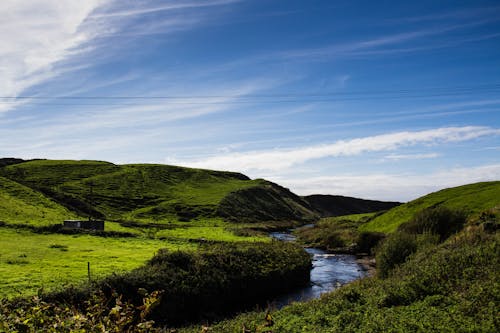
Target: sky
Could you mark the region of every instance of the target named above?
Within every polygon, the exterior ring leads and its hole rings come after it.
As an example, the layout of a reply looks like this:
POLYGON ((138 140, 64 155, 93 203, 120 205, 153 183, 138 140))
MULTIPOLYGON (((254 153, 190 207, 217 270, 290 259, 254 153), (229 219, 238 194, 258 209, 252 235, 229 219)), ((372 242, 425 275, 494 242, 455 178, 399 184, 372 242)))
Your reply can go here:
POLYGON ((0 11, 0 157, 95 160, 117 163, 157 163, 242 172, 252 178, 264 178, 286 187, 301 196, 316 193, 344 195, 371 199, 407 201, 443 188, 481 181, 500 180, 500 4, 496 1, 467 1, 195 0, 29 0, 1 0, 0 11))

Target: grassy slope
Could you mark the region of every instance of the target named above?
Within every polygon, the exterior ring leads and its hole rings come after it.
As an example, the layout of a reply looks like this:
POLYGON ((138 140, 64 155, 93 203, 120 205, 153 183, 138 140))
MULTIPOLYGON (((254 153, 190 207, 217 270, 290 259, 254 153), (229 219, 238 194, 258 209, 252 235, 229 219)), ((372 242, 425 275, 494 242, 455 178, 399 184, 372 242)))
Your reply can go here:
POLYGON ((494 182, 486 182, 467 185, 442 190, 422 197, 392 209, 360 227, 361 231, 393 232, 401 224, 411 219, 415 213, 423 209, 439 205, 455 209, 463 209, 472 215, 477 214, 487 209, 500 205, 500 181, 494 182))
POLYGON ((218 210, 219 215, 236 222, 282 221, 298 221, 312 222, 318 220, 319 216, 307 202, 287 189, 276 184, 262 181, 261 185, 238 190, 231 193, 221 200, 218 210))
POLYGON ((35 225, 46 225, 54 223, 59 223, 63 220, 69 218, 77 218, 75 214, 69 211, 64 207, 54 202, 42 194, 16 182, 10 180, 0 176, 0 220, 9 223, 23 223, 35 225))
POLYGON ((174 220, 180 217, 211 216, 215 211, 217 205, 229 192, 262 184, 261 180, 251 181, 246 176, 236 173, 211 171, 162 165, 124 165, 120 166, 105 162, 93 161, 61 161, 39 160, 8 166, 3 169, 4 176, 46 193, 78 211, 79 207, 92 206, 109 219, 160 220, 174 220))

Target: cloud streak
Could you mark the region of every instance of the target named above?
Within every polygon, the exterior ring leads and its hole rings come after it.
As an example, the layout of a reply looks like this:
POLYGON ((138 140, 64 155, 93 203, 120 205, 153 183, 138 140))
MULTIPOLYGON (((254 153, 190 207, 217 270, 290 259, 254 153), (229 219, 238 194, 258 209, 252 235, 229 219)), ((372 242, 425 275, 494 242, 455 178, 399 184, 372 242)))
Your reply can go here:
MULTIPOLYGON (((31 87, 57 76, 59 72, 55 69, 55 65, 79 53, 78 48, 86 44, 95 36, 95 32, 90 29, 82 29, 82 25, 93 11, 108 1, 105 0, 67 1, 51 0, 40 0, 26 1, 4 0, 0 5, 0 15, 2 19, 0 26, 0 73, 2 79, 0 83, 0 90, 4 96, 16 96, 31 87)), ((19 105, 18 103, 0 105, 0 112, 5 111, 19 105)))
MULTIPOLYGON (((18 100, 15 97, 25 94, 31 89, 51 80, 69 71, 73 71, 95 65, 98 61, 112 56, 113 51, 122 41, 116 40, 110 41, 105 39, 126 34, 131 35, 166 34, 195 27, 204 19, 202 10, 234 3, 241 0, 182 1, 143 1, 139 2, 110 0, 32 0, 28 1, 2 0, 0 4, 0 41, 0 87, 1 95, 9 97, 0 99, 0 113, 8 111, 30 103, 30 99, 18 100), (161 15, 152 21, 144 20, 140 17, 152 14, 161 15), (105 53, 92 52, 106 46, 105 53)), ((41 94, 41 89, 34 94, 41 94)))
POLYGON ((340 141, 328 144, 315 145, 292 149, 281 149, 224 154, 197 161, 175 161, 180 164, 193 167, 229 170, 250 171, 276 171, 285 170, 292 167, 312 160, 331 157, 352 156, 373 152, 388 151, 393 151, 400 148, 421 145, 432 145, 445 143, 465 141, 487 136, 500 135, 500 129, 478 126, 467 126, 463 127, 447 127, 421 131, 406 131, 340 141))
POLYGON ((404 173, 398 174, 385 174, 347 175, 312 177, 290 178, 279 178, 272 179, 289 188, 301 195, 318 194, 318 193, 343 195, 373 199, 383 200, 406 201, 412 200, 429 193, 445 188, 483 181, 495 181, 500 180, 500 164, 491 164, 466 168, 451 168, 437 171, 427 174, 404 173))

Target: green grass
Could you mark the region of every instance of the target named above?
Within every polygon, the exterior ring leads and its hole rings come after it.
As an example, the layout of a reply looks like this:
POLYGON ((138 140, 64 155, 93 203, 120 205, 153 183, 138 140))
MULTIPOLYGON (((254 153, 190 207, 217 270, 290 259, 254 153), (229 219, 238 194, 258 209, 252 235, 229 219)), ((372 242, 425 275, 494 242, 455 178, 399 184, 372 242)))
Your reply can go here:
POLYGON ((266 236, 252 236, 248 237, 238 236, 235 230, 245 227, 234 226, 233 224, 226 222, 219 218, 215 218, 211 219, 205 219, 194 221, 174 224, 175 227, 157 231, 156 237, 174 238, 186 240, 199 240, 231 242, 267 242, 271 240, 266 236))
POLYGON ((134 234, 135 238, 119 238, 109 237, 105 238, 92 235, 80 234, 75 235, 53 234, 36 234, 29 231, 0 227, 0 242, 2 249, 0 256, 0 297, 33 294, 41 287, 51 290, 61 285, 72 283, 77 285, 87 280, 87 262, 91 263, 93 277, 101 277, 118 272, 128 271, 139 266, 152 257, 155 252, 162 248, 177 250, 196 249, 200 241, 250 242, 270 242, 269 238, 265 236, 254 236, 248 237, 238 236, 229 228, 234 229, 231 224, 220 219, 202 219, 183 223, 179 222, 173 223, 166 229, 150 227, 125 227, 116 222, 106 222, 105 231, 115 231, 126 232, 134 234))
POLYGON ((446 189, 433 193, 394 208, 383 214, 376 217, 368 223, 360 227, 360 231, 372 231, 388 233, 395 231, 399 225, 410 220, 416 213, 426 208, 441 205, 447 208, 465 210, 467 214, 471 214, 472 219, 476 215, 483 211, 500 205, 500 181, 494 182, 483 182, 446 189))
POLYGON ((76 214, 71 212, 64 207, 54 202, 42 194, 33 190, 30 188, 0 176, 0 221, 7 223, 21 223, 39 226, 60 223, 65 219, 77 218, 76 214))
POLYGON ((0 296, 31 295, 42 287, 49 290, 66 283, 79 284, 87 278, 86 265, 90 260, 94 276, 100 277, 119 271, 127 271, 142 264, 160 248, 191 249, 204 242, 269 242, 266 235, 239 232, 242 226, 233 225, 216 216, 217 205, 232 192, 268 184, 265 180, 250 180, 246 176, 237 173, 148 164, 120 165, 97 161, 66 161, 34 160, 0 168, 0 220, 7 225, 0 227, 0 238, 2 249, 0 256, 0 296), (90 234, 65 235, 27 229, 20 225, 41 226, 60 224, 66 219, 86 218, 93 209, 106 217, 105 232, 125 232, 136 236, 132 238, 102 237, 90 234), (34 232, 45 232, 48 234, 38 234, 34 232))
POLYGON ((91 262, 91 273, 94 278, 102 277, 117 272, 127 271, 140 266, 153 256, 155 252, 162 248, 177 250, 195 249, 197 244, 180 241, 163 241, 155 239, 137 238, 105 238, 85 235, 34 234, 27 231, 14 230, 6 228, 0 228, 0 242, 2 246, 2 251, 0 257, 0 297, 36 294, 37 290, 42 287, 49 290, 68 284, 79 285, 87 280, 87 262, 91 262))

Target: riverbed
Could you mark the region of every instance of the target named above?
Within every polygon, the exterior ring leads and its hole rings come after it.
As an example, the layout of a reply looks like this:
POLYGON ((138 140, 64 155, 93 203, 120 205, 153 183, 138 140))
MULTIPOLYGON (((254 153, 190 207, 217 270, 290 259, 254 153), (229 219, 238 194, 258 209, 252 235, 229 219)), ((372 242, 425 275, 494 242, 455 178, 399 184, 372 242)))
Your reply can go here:
MULTIPOLYGON (((310 274, 310 283, 304 287, 277 298, 271 302, 275 307, 280 308, 292 302, 299 301, 305 301, 310 299, 317 298, 324 293, 329 292, 345 284, 364 277, 368 275, 368 271, 359 264, 355 255, 337 254, 315 248, 307 248, 305 249, 312 257, 312 268, 310 274)), ((272 232, 270 236, 281 241, 295 241, 295 236, 288 232, 272 232)))

